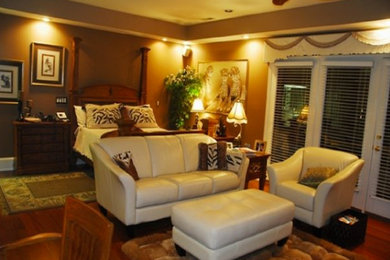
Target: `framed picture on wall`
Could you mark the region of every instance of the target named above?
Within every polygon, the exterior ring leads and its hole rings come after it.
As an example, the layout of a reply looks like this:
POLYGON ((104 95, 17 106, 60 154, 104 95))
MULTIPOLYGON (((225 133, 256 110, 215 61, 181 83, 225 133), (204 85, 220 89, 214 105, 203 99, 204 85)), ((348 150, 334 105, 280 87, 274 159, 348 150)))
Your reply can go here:
POLYGON ((202 87, 200 95, 206 112, 211 113, 223 114, 227 115, 230 111, 236 101, 240 100, 244 107, 246 103, 247 83, 248 60, 230 60, 226 61, 198 62, 198 71, 202 78, 202 87))
POLYGON ((22 88, 23 74, 23 61, 4 60, 0 60, 0 100, 7 101, 17 101, 22 88))
POLYGON ((64 73, 65 49, 64 47, 52 45, 37 43, 32 43, 31 48, 31 85, 39 86, 64 87, 64 73))

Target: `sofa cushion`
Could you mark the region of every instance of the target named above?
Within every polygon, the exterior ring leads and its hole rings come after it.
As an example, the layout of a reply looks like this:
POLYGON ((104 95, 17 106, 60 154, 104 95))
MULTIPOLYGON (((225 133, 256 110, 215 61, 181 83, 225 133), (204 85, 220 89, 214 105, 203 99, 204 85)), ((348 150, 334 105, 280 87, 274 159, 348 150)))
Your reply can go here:
POLYGON ((288 200, 292 201, 295 205, 297 207, 303 208, 307 210, 312 211, 314 210, 314 198, 316 190, 310 187, 303 185, 302 185, 295 181, 285 181, 283 182, 278 184, 277 189, 277 195, 283 198, 288 198, 288 200))
POLYGON ((226 142, 216 142, 218 143, 213 143, 209 144, 205 143, 199 143, 199 170, 206 170, 225 169, 227 168, 226 155, 226 142))
POLYGON ((152 172, 151 161, 149 153, 149 148, 144 137, 138 136, 127 136, 123 137, 104 138, 99 140, 99 144, 108 154, 111 157, 116 154, 127 151, 131 151, 134 165, 137 171, 139 178, 152 177, 152 172))
POLYGON ((167 175, 161 176, 159 177, 170 181, 174 183, 178 186, 178 200, 182 200, 202 196, 212 194, 213 184, 211 178, 198 174, 195 172, 188 173, 183 173, 167 175))
POLYGON ((165 136, 146 136, 145 139, 147 141, 152 164, 152 168, 153 176, 156 177, 161 175, 179 173, 185 172, 184 162, 184 158, 182 149, 180 141, 176 136, 172 135, 167 135, 165 136))
POLYGON ((240 180, 237 175, 234 172, 225 170, 212 170, 208 171, 199 171, 198 173, 204 176, 206 176, 212 180, 212 193, 217 193, 221 192, 238 188, 239 184, 240 184, 240 180))
POLYGON ((244 157, 244 153, 237 149, 227 149, 226 159, 227 163, 227 169, 236 173, 238 173, 241 166, 243 162, 244 157))
POLYGON ((136 182, 136 208, 140 208, 148 206, 158 205, 171 202, 178 200, 178 186, 174 183, 166 179, 160 178, 150 177, 152 178, 145 178, 141 179, 136 182))
POLYGON ((179 139, 181 143, 184 155, 185 169, 186 172, 195 171, 198 169, 199 163, 199 149, 198 147, 199 143, 207 143, 207 144, 216 142, 216 140, 209 136, 205 134, 179 134, 181 135, 176 135, 179 139))
POLYGON ((314 167, 312 168, 308 168, 301 178, 300 177, 299 183, 313 188, 317 188, 320 183, 325 180, 333 176, 337 173, 337 169, 330 167, 314 167))
POLYGON ((139 178, 137 171, 133 163, 131 151, 127 151, 120 153, 116 154, 112 157, 115 162, 124 170, 131 176, 132 176, 134 180, 138 180, 139 178))

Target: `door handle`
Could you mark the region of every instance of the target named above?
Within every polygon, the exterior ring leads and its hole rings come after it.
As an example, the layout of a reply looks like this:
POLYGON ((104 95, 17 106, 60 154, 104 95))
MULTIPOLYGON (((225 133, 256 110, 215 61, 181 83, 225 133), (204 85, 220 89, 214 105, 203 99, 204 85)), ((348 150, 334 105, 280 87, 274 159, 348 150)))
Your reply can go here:
POLYGON ((381 150, 380 146, 375 146, 374 149, 376 151, 380 151, 381 150))

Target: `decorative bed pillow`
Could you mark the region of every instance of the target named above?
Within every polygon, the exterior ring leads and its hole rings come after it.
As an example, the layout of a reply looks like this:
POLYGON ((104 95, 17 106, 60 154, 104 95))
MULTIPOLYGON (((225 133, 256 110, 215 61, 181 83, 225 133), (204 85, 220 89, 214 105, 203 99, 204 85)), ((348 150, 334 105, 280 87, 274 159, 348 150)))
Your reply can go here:
POLYGON ((120 153, 116 154, 112 157, 113 159, 118 165, 120 167, 124 170, 130 175, 132 176, 134 180, 138 180, 139 178, 137 171, 133 163, 131 151, 127 151, 120 153))
POLYGON ((77 123, 79 127, 85 127, 86 125, 86 111, 82 108, 84 107, 80 106, 74 105, 75 115, 76 115, 77 123))
POLYGON ((157 128, 159 127, 157 123, 154 115, 153 110, 149 105, 144 105, 142 106, 123 106, 125 107, 128 118, 136 122, 136 127, 143 128, 157 128))
POLYGON ((86 107, 86 123, 88 128, 116 128, 117 126, 116 121, 121 118, 120 107, 121 109, 122 104, 119 104, 115 103, 117 104, 103 105, 88 104, 84 107, 86 107))
POLYGON ((199 170, 206 170, 223 169, 227 169, 226 150, 226 142, 222 141, 220 142, 209 144, 203 143, 199 143, 199 170))
POLYGON ((317 188, 321 182, 333 176, 338 172, 335 168, 327 167, 314 167, 312 168, 308 168, 305 173, 299 181, 298 183, 314 188, 317 188))
POLYGON ((227 163, 227 168, 229 171, 238 172, 242 163, 244 154, 240 151, 236 149, 229 149, 228 148, 226 157, 227 163))

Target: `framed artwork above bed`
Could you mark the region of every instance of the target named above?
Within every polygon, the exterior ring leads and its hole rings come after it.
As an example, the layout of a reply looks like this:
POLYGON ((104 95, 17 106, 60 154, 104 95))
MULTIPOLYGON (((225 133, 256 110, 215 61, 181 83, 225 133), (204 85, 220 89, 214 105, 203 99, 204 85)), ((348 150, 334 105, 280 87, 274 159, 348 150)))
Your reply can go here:
POLYGON ((65 47, 38 43, 31 43, 31 85, 38 86, 63 87, 64 85, 65 51, 65 47))

